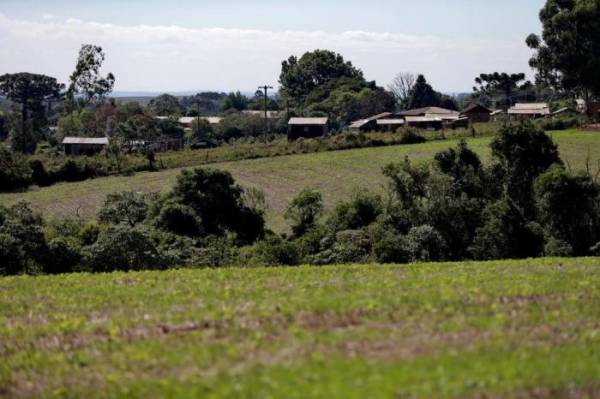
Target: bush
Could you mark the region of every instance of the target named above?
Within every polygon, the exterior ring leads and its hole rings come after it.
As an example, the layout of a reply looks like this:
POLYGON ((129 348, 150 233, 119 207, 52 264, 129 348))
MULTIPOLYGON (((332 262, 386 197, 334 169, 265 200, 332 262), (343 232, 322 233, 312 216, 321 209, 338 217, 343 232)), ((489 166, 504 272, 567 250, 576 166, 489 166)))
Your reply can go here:
POLYGON ((48 241, 48 252, 47 259, 44 266, 44 272, 51 274, 69 273, 76 269, 82 258, 79 247, 74 243, 72 239, 68 239, 63 237, 59 237, 48 241))
POLYGON ((278 236, 273 234, 270 234, 262 240, 255 244, 254 251, 254 257, 258 263, 269 266, 286 265, 296 265, 300 263, 300 255, 297 245, 293 242, 285 240, 278 236))
POLYGON ((338 263, 359 262, 368 262, 371 249, 371 242, 367 233, 362 230, 344 230, 337 233, 332 247, 331 248, 333 260, 338 263))
POLYGON ((84 254, 86 262, 92 271, 99 272, 107 272, 119 270, 126 271, 133 270, 160 269, 168 268, 169 265, 166 259, 160 255, 155 241, 150 230, 142 227, 132 227, 124 225, 111 226, 106 230, 100 233, 96 242, 90 246, 85 248, 84 254))
POLYGON ((442 237, 432 226, 426 225, 421 225, 423 226, 414 227, 410 230, 405 238, 406 251, 408 252, 411 261, 438 261, 444 259, 446 246, 442 237))
POLYGON ((21 155, 8 149, 4 145, 0 144, 0 191, 10 191, 27 188, 32 182, 32 171, 25 158, 21 155))
POLYGON ((144 193, 123 191, 125 192, 108 194, 106 198, 103 206, 98 213, 98 220, 102 223, 110 223, 114 224, 125 223, 132 227, 143 221, 147 216, 150 204, 156 195, 144 193))
POLYGON ((426 142, 426 141, 425 137, 424 137, 418 133, 413 129, 409 128, 405 129, 401 129, 400 134, 400 138, 399 143, 402 144, 417 144, 426 142))
POLYGON ((292 221, 292 229, 294 236, 299 237, 301 236, 314 227, 318 218, 323 213, 323 204, 321 192, 305 189, 300 192, 289 204, 285 214, 285 218, 292 221))
POLYGON ((52 178, 41 161, 36 159, 29 160, 29 166, 32 172, 32 183, 40 187, 50 186, 53 183, 52 178))
POLYGON ((153 224, 158 228, 179 235, 191 237, 197 237, 203 235, 202 220, 191 207, 169 201, 161 207, 160 212, 153 224))
POLYGON ((336 231, 347 230, 353 230, 368 226, 383 212, 383 206, 381 197, 364 189, 353 191, 351 201, 344 203, 339 203, 335 208, 327 223, 336 231))
POLYGON ((387 231, 373 243, 373 253, 377 262, 382 263, 406 263, 410 261, 411 255, 408 251, 407 243, 405 237, 391 231, 387 231))

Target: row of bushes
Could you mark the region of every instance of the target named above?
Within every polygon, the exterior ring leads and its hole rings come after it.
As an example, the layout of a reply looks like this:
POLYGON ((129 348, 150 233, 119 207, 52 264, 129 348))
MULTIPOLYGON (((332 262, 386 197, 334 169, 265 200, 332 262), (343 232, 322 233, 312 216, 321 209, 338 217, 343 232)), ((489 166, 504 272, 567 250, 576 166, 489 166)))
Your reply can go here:
POLYGON ((24 204, 0 209, 0 273, 138 270, 190 266, 200 267, 228 265, 283 265, 361 262, 401 263, 422 261, 519 258, 542 256, 577 256, 600 255, 600 186, 588 173, 571 173, 563 165, 556 146, 544 132, 529 123, 504 128, 491 144, 492 162, 485 166, 463 140, 458 146, 436 154, 432 163, 415 165, 407 159, 387 165, 383 171, 389 182, 385 196, 358 189, 349 200, 339 204, 325 216, 321 193, 304 189, 291 202, 285 215, 291 224, 291 235, 277 235, 264 229, 264 196, 254 190, 244 190, 236 185, 229 173, 207 169, 181 172, 172 191, 163 195, 125 192, 108 196, 95 224, 72 219, 47 224, 24 204))

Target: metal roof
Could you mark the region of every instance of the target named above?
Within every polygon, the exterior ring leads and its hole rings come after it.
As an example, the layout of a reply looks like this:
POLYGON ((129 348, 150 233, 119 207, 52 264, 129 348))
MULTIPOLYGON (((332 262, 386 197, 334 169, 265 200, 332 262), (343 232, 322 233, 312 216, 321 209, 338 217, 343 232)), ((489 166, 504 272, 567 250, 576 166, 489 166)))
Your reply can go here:
POLYGON ((420 108, 403 111, 399 114, 406 116, 414 116, 435 115, 449 115, 460 114, 456 111, 446 109, 439 107, 423 107, 425 108, 420 108))
POLYGON ((381 120, 377 120, 377 124, 380 125, 402 125, 406 122, 405 121, 404 119, 379 119, 381 120))
POLYGON ((92 137, 94 138, 86 137, 65 137, 62 142, 62 144, 76 144, 99 145, 108 145, 109 141, 107 137, 92 137))
POLYGON ((488 108, 480 104, 472 104, 470 105, 461 111, 461 113, 465 113, 470 112, 477 109, 480 109, 485 112, 491 113, 491 110, 488 108))
POLYGON ((547 103, 517 103, 512 107, 508 110, 508 114, 516 114, 537 115, 549 115, 550 111, 549 107, 547 103))
POLYGON ((291 117, 288 123, 290 125, 326 125, 328 122, 328 118, 326 117, 291 117))
POLYGON ((442 122, 442 119, 438 117, 432 116, 406 116, 405 119, 407 123, 424 122, 442 122))

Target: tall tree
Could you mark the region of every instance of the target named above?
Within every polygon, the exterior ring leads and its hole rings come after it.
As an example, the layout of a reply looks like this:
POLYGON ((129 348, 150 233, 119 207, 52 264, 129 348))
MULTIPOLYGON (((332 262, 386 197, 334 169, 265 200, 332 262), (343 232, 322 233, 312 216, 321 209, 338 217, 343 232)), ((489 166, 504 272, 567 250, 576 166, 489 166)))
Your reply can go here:
POLYGON ((408 106, 410 109, 432 106, 439 106, 441 102, 441 98, 440 94, 433 89, 431 85, 428 84, 424 75, 419 75, 414 85, 410 92, 410 96, 408 106))
POLYGON ((0 95, 5 96, 15 104, 20 105, 20 123, 12 129, 12 133, 11 137, 13 149, 23 152, 34 152, 37 144, 40 139, 44 129, 47 125, 47 120, 46 116, 48 104, 61 98, 61 92, 64 88, 64 85, 58 83, 55 78, 43 75, 28 73, 18 73, 14 74, 7 74, 0 76, 0 95))
POLYGON ((389 86, 389 90, 393 93, 396 99, 399 109, 405 109, 407 108, 411 92, 416 82, 417 76, 410 72, 401 72, 396 75, 392 81, 389 86))
POLYGON ((246 109, 248 104, 248 99, 241 92, 237 91, 238 92, 231 92, 224 98, 222 106, 223 110, 227 110, 232 109, 240 111, 246 109))
POLYGON ((357 79, 364 83, 364 79, 362 71, 354 67, 351 62, 345 61, 342 55, 328 50, 314 50, 316 51, 306 53, 301 57, 292 56, 282 62, 282 68, 279 80, 281 87, 281 91, 284 96, 290 98, 298 105, 302 107, 307 96, 315 89, 333 80, 343 78, 357 79))
POLYGON ((512 106, 514 94, 521 90, 525 90, 532 87, 531 82, 527 81, 524 73, 509 74, 505 73, 494 72, 489 74, 485 73, 480 74, 480 76, 475 78, 476 86, 472 88, 478 98, 490 100, 496 96, 501 95, 505 98, 502 104, 503 107, 508 108, 512 106))
POLYGON ((100 70, 105 59, 105 54, 100 46, 85 44, 80 49, 75 69, 70 78, 70 84, 67 92, 67 96, 72 106, 74 106, 76 94, 82 94, 83 107, 93 100, 101 100, 113 89, 115 78, 113 74, 109 73, 105 76, 100 75, 100 70))
POLYGON ((574 91, 581 95, 588 105, 593 100, 594 96, 600 96, 600 0, 548 0, 540 13, 540 18, 542 25, 542 37, 532 34, 526 39, 527 45, 536 51, 529 64, 537 70, 537 79, 558 89, 574 91))
POLYGON ((158 96, 154 98, 150 101, 149 106, 158 115, 172 115, 181 112, 182 108, 177 97, 165 93, 158 96))

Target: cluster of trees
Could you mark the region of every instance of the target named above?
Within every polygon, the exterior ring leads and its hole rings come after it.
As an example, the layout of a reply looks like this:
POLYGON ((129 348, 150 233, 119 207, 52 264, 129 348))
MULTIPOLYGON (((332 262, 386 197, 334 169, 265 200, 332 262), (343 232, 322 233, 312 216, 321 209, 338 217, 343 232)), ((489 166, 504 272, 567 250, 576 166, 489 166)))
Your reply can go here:
POLYGON ((228 252, 238 246, 251 244, 264 235, 264 222, 263 213, 250 198, 261 198, 237 186, 229 173, 213 170, 196 169, 183 172, 178 178, 173 190, 163 195, 128 192, 109 195, 103 207, 99 212, 97 223, 73 219, 51 222, 47 222, 31 211, 27 204, 19 203, 11 207, 0 207, 0 274, 39 273, 62 273, 76 271, 97 271, 162 269, 192 264, 203 266, 228 263, 228 252))
POLYGON ((408 72, 402 72, 395 77, 389 87, 390 91, 394 94, 397 104, 397 109, 402 110, 413 109, 434 106, 454 110, 458 110, 458 106, 454 98, 439 92, 435 91, 427 81, 424 75, 418 75, 408 72))
POLYGON ((305 54, 300 57, 292 56, 282 62, 282 67, 279 79, 281 100, 287 104, 297 115, 328 116, 334 124, 345 125, 352 121, 383 112, 395 110, 395 99, 391 93, 376 85, 375 81, 367 81, 364 77, 362 71, 354 66, 350 61, 345 61, 342 55, 326 50, 316 50, 305 54))
POLYGON ((127 192, 109 195, 95 222, 84 222, 78 219, 46 223, 24 204, 0 208, 0 274, 47 272, 96 271, 155 269, 186 266, 322 264, 356 262, 402 263, 422 261, 519 258, 542 256, 580 256, 600 254, 600 185, 588 172, 570 172, 562 163, 556 146, 547 135, 530 124, 505 127, 491 144, 492 162, 486 166, 465 142, 436 154, 431 164, 412 164, 408 158, 388 165, 382 170, 388 181, 386 195, 357 189, 349 200, 338 204, 330 213, 325 213, 321 193, 304 189, 291 202, 285 215, 291 226, 291 235, 278 235, 264 229, 264 195, 258 190, 243 190, 228 173, 207 168, 183 171, 172 191, 162 195, 127 192))
POLYGON ((362 190, 357 191, 349 201, 339 204, 324 220, 321 194, 306 189, 292 201, 286 215, 292 223, 292 237, 271 236, 257 245, 266 264, 294 264, 304 262, 318 264, 356 262, 399 262, 480 259, 497 259, 548 256, 580 256, 600 254, 600 185, 587 172, 574 173, 566 169, 561 160, 556 146, 547 135, 530 124, 505 127, 491 145, 492 161, 488 166, 483 165, 478 156, 463 141, 456 147, 436 154, 432 164, 416 165, 406 160, 386 166, 383 172, 388 179, 388 190, 385 196, 362 190))

